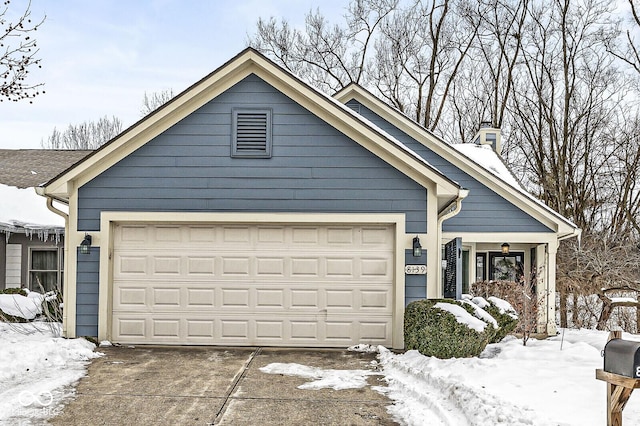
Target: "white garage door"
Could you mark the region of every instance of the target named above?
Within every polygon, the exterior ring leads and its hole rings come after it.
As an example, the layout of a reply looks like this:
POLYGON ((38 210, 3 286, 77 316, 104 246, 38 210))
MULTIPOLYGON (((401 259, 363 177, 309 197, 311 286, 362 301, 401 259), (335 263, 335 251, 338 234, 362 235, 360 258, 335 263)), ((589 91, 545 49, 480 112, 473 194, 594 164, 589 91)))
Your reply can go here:
POLYGON ((360 342, 391 345, 394 265, 394 226, 366 225, 264 225, 228 224, 158 225, 119 224, 115 227, 113 269, 112 340, 123 343, 153 343, 221 345, 342 347, 360 342))

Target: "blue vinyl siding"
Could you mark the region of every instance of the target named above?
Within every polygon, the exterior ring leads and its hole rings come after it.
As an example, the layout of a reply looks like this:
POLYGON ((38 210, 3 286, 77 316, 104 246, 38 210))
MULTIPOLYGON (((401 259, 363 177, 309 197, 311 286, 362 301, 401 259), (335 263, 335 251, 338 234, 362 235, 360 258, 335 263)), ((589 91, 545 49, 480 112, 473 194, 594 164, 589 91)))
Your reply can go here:
MULTIPOLYGON (((423 157, 431 164, 451 179, 457 182, 464 188, 469 189, 469 196, 463 201, 461 213, 443 222, 443 232, 553 232, 553 231, 523 211, 517 206, 504 199, 490 188, 484 185, 468 174, 461 170, 377 115, 363 105, 360 105, 360 113, 366 118, 396 138, 423 157)), ((350 107, 359 102, 352 100, 347 103, 350 107)))
POLYGON ((77 271, 76 308, 76 332, 77 336, 98 336, 98 313, 99 265, 100 251, 99 247, 92 247, 90 254, 83 254, 77 253, 78 262, 77 271))
MULTIPOLYGON (((426 233, 427 190, 335 129, 254 75, 251 75, 128 156, 80 188, 78 194, 78 230, 89 232, 99 230, 101 211, 265 212, 380 213, 405 213, 406 233, 426 233), (248 108, 268 108, 272 110, 272 158, 231 158, 232 109, 237 107, 248 108)), ((78 256, 78 335, 97 335, 99 261, 92 253, 89 257, 78 256)), ((411 297, 418 297, 425 292, 423 281, 421 291, 417 282, 412 284, 411 297)))
MULTIPOLYGON (((426 275, 405 275, 405 306, 414 301, 426 299, 426 275)), ((413 250, 405 250, 405 265, 426 265, 426 252, 423 252, 423 256, 419 258, 413 257, 413 250)))
POLYGON ((406 231, 412 233, 426 232, 426 190, 257 77, 251 75, 79 189, 79 231, 99 230, 100 211, 184 211, 215 212, 236 211, 259 212, 326 212, 381 213, 400 212, 406 214, 406 231), (231 120, 233 107, 270 108, 273 112, 273 135, 272 158, 264 159, 231 158, 231 120))

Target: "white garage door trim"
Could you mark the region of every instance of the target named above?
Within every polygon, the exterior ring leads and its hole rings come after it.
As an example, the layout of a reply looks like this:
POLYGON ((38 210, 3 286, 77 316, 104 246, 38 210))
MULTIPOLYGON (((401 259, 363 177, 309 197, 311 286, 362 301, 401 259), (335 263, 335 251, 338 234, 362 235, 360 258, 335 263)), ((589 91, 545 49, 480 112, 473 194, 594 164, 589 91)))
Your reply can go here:
MULTIPOLYGON (((325 226, 346 225, 379 225, 392 226, 395 234, 395 244, 393 256, 395 260, 393 275, 393 306, 391 334, 393 348, 403 348, 404 282, 404 251, 408 236, 404 233, 405 225, 404 215, 398 214, 303 214, 281 213, 256 214, 252 213, 170 213, 136 212, 103 212, 101 219, 101 230, 97 240, 101 247, 109 246, 107 250, 101 250, 99 325, 99 339, 110 339, 114 336, 113 323, 113 270, 114 229, 116 224, 174 225, 199 224, 247 224, 264 225, 268 224, 281 225, 321 225, 325 226)), ((235 344, 232 340, 228 344, 235 344)))

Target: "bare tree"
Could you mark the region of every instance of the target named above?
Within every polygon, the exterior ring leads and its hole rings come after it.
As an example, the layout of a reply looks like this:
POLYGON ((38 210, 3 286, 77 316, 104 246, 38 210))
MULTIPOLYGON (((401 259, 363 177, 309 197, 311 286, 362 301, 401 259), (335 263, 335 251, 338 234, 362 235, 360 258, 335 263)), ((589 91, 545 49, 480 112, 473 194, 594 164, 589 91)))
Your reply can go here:
POLYGON ((430 130, 436 129, 446 111, 446 106, 454 81, 474 42, 479 22, 467 19, 468 9, 475 2, 468 0, 416 0, 404 2, 397 0, 353 0, 347 9, 344 24, 331 24, 319 11, 307 13, 304 31, 293 29, 286 20, 278 22, 274 19, 258 21, 256 34, 249 40, 249 44, 265 53, 286 68, 325 92, 336 91, 351 83, 358 83, 373 90, 395 107, 411 116, 430 130))
POLYGON ((147 115, 166 103, 170 101, 175 95, 174 94, 173 89, 168 89, 157 92, 153 92, 149 95, 145 91, 144 95, 142 107, 140 112, 143 117, 147 115))
POLYGON ((623 83, 622 76, 604 46, 617 35, 607 18, 609 14, 609 3, 601 0, 589 0, 583 3, 566 0, 550 0, 536 3, 529 8, 530 22, 523 43, 523 65, 514 78, 516 86, 510 107, 512 116, 511 152, 515 157, 511 161, 525 166, 519 170, 530 188, 548 205, 567 217, 572 218, 582 229, 589 229, 598 218, 599 211, 605 201, 599 187, 600 179, 614 152, 614 143, 607 143, 617 108, 624 92, 619 89, 623 83))
POLYGON ((448 140, 470 141, 477 132, 481 122, 490 122, 493 127, 501 128, 503 133, 508 132, 507 126, 509 114, 507 107, 513 94, 514 77, 521 59, 523 30, 528 21, 529 0, 483 0, 476 3, 475 7, 467 9, 466 18, 478 26, 477 40, 472 46, 468 60, 453 85, 450 98, 450 120, 452 124, 445 135, 448 140))
POLYGON ((469 14, 468 10, 474 2, 450 0, 431 0, 427 1, 417 1, 405 8, 399 9, 383 23, 381 34, 376 44, 376 55, 372 72, 378 92, 390 103, 411 116, 429 130, 436 130, 445 112, 451 90, 461 68, 475 42, 480 23, 466 18, 469 14))
POLYGON ((634 34, 640 26, 640 6, 638 6, 634 0, 627 0, 629 4, 631 13, 630 20, 632 25, 626 28, 621 39, 613 41, 607 45, 607 47, 610 53, 630 66, 640 75, 640 42, 637 41, 634 34))
POLYGON ((34 83, 27 81, 28 74, 33 67, 41 68, 41 59, 36 58, 38 51, 36 41, 33 37, 33 33, 42 25, 44 19, 35 22, 31 21, 31 3, 27 5, 25 11, 14 18, 9 17, 10 0, 5 0, 0 8, 0 103, 4 100, 15 101, 34 98, 45 91, 40 91, 44 83, 34 83))
POLYGON ((285 19, 279 22, 273 17, 268 20, 258 19, 256 35, 248 40, 249 44, 266 54, 284 67, 320 89, 329 92, 334 92, 354 82, 362 84, 366 79, 367 64, 373 54, 372 49, 381 24, 397 8, 398 0, 353 0, 347 9, 344 24, 332 24, 317 10, 306 15, 304 31, 293 29, 285 19))
POLYGON ((67 129, 61 132, 56 127, 48 138, 46 142, 40 142, 44 149, 76 149, 89 150, 96 149, 116 136, 122 131, 122 123, 120 119, 116 117, 109 118, 105 116, 94 122, 88 121, 75 125, 69 125, 67 129))

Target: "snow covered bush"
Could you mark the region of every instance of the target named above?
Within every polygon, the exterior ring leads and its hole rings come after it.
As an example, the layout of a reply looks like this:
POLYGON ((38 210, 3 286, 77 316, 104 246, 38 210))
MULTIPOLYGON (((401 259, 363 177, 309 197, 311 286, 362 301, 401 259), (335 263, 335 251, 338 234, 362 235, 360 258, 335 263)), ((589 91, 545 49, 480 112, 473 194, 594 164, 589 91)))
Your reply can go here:
MULTIPOLYGON (((507 334, 513 331, 521 335, 525 345, 530 336, 537 331, 538 321, 538 311, 543 304, 544 300, 536 294, 535 283, 521 281, 517 282, 509 281, 486 281, 473 283, 471 289, 473 294, 477 296, 484 296, 489 302, 493 298, 507 303, 508 307, 516 317, 516 325, 514 329, 510 330, 507 334)), ((498 306, 499 309, 503 310, 504 306, 498 306)), ((510 323, 507 319, 503 317, 506 323, 510 323)))
POLYGON ((432 356, 443 359, 458 357, 457 358, 479 356, 495 333, 494 325, 490 324, 475 316, 475 309, 461 302, 445 299, 433 299, 416 301, 409 304, 405 311, 404 326, 405 346, 407 350, 417 350, 425 356, 432 356))
POLYGON ((10 289, 10 291, 0 291, 0 322, 17 322, 22 323, 37 320, 41 320, 47 322, 61 322, 62 318, 62 310, 61 306, 62 298, 60 294, 54 291, 43 294, 25 289, 10 289))
POLYGON ((499 327, 494 336, 490 339, 489 343, 497 343, 515 330, 518 324, 518 317, 515 311, 511 311, 502 309, 493 300, 484 308, 498 323, 499 327))
POLYGON ((26 297, 27 295, 26 291, 24 289, 20 288, 8 288, 3 290, 2 291, 1 289, 0 294, 18 294, 26 297))

